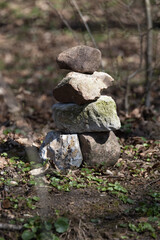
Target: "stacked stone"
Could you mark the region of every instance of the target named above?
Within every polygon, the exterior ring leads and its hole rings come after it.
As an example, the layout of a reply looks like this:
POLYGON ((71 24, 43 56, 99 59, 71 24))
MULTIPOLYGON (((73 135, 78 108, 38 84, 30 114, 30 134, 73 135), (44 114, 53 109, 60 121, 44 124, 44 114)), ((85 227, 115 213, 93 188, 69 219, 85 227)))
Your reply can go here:
POLYGON ((103 95, 106 90, 113 82, 113 78, 107 73, 97 71, 101 63, 101 52, 97 49, 86 46, 78 46, 69 49, 59 54, 57 61, 61 69, 68 69, 72 71, 61 81, 53 91, 53 94, 56 100, 60 102, 53 105, 53 118, 58 131, 53 131, 48 133, 40 149, 40 154, 43 160, 48 159, 53 162, 58 169, 63 170, 73 167, 79 167, 83 161, 87 163, 87 165, 92 166, 102 165, 107 167, 115 164, 119 157, 120 151, 120 147, 116 137, 113 131, 120 128, 120 121, 117 115, 116 105, 113 99, 109 96, 103 95))

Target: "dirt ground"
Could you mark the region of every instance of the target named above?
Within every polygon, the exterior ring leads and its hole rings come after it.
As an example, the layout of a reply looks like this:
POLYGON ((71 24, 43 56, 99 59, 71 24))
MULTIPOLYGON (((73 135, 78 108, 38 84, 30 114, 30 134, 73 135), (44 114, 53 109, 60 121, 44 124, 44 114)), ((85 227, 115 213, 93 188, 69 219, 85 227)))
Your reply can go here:
MULTIPOLYGON (((88 16, 92 32, 99 48, 102 52, 103 68, 115 78, 115 83, 106 94, 113 96, 117 104, 117 109, 122 125, 121 129, 115 133, 119 139, 121 146, 121 155, 116 165, 107 169, 99 168, 92 169, 83 164, 80 169, 70 171, 65 175, 56 171, 50 163, 42 166, 38 153, 41 144, 47 132, 56 128, 52 119, 51 107, 56 102, 52 95, 52 90, 61 79, 66 75, 67 71, 59 69, 56 63, 56 55, 66 49, 78 44, 57 14, 45 1, 38 0, 25 2, 21 0, 9 1, 2 0, 0 4, 0 16, 2 20, 0 32, 0 131, 0 239, 68 239, 83 240, 92 239, 96 240, 107 239, 113 240, 126 239, 136 240, 160 239, 160 131, 160 98, 159 45, 158 14, 154 8, 154 65, 153 82, 151 90, 151 106, 148 110, 144 106, 144 95, 145 91, 144 84, 145 75, 142 70, 131 82, 129 100, 130 105, 128 117, 125 113, 124 104, 125 84, 126 76, 137 69, 139 62, 139 44, 136 24, 131 17, 126 18, 127 10, 123 4, 111 5, 104 12, 104 1, 100 1, 97 8, 94 3, 90 4, 84 0, 80 4, 84 15, 88 16), (54 224, 62 216, 69 221, 67 230, 63 232, 58 232, 54 224), (42 173, 33 176, 31 170, 40 168, 44 169, 42 173), (30 232, 29 236, 22 235, 26 229, 30 232), (46 228, 46 224, 51 223, 51 228, 46 228), (46 234, 42 238, 41 233, 46 234), (123 18, 119 13, 123 13, 123 18)), ((87 33, 75 10, 64 1, 53 1, 54 5, 65 17, 69 22, 79 40, 80 44, 92 45, 87 33)), ((135 6, 133 11, 143 28, 144 20, 144 14, 139 14, 140 9, 135 6)))

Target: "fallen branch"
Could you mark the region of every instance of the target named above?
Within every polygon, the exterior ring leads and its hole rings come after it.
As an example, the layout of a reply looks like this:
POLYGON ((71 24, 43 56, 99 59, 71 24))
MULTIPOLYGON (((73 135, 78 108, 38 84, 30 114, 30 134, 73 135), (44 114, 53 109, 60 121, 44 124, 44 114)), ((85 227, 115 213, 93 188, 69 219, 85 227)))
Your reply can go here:
POLYGON ((4 223, 0 223, 0 229, 5 230, 17 231, 18 229, 18 231, 22 230, 23 226, 24 225, 19 225, 4 223))

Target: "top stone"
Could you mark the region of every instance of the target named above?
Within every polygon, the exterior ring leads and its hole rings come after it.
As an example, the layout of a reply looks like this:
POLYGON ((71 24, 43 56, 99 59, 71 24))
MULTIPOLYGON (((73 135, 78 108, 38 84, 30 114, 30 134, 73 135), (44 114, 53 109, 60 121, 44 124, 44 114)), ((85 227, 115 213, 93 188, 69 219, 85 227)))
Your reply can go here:
POLYGON ((84 45, 80 45, 69 49, 59 54, 57 58, 57 62, 60 68, 63 69, 68 69, 76 72, 85 73, 92 73, 98 69, 101 63, 101 53, 98 49, 90 47, 84 45))

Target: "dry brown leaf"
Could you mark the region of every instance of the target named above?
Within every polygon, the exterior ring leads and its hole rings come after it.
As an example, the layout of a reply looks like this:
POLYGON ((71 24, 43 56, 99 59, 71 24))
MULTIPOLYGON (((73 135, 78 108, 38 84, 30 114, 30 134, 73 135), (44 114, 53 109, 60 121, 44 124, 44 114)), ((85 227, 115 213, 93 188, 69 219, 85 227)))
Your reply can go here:
POLYGON ((0 169, 2 169, 8 164, 8 160, 3 157, 0 157, 0 169))
POLYGON ((9 199, 6 199, 2 201, 2 208, 7 209, 11 207, 11 203, 10 203, 9 199))

